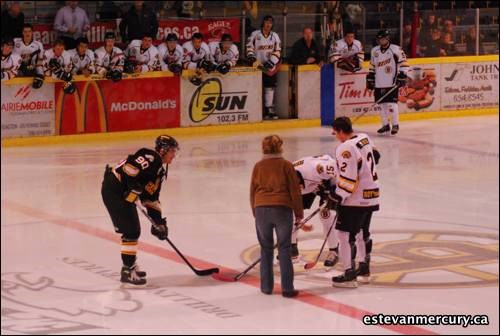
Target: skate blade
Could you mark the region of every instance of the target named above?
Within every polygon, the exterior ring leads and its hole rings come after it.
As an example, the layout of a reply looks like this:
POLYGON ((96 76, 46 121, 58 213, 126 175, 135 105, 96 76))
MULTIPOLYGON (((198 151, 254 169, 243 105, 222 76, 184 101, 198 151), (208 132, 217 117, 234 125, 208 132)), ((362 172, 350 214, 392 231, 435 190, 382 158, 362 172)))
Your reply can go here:
POLYGON ((339 283, 333 282, 332 285, 333 287, 348 288, 357 288, 358 286, 357 281, 348 281, 350 282, 345 282, 339 283))
POLYGON ((365 284, 369 284, 371 279, 371 277, 369 276, 357 276, 357 281, 360 283, 365 284))
POLYGON ((122 283, 121 286, 121 288, 130 289, 143 289, 147 287, 148 286, 147 282, 146 284, 139 285, 136 285, 128 283, 122 283))

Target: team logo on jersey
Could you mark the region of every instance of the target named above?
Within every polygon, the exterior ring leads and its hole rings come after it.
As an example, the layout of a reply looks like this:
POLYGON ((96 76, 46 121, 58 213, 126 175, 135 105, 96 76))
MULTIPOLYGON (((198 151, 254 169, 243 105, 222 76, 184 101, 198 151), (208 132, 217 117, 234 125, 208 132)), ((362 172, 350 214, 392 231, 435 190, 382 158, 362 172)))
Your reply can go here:
MULTIPOLYGON (((379 287, 414 288, 466 288, 473 287, 482 288, 486 286, 498 286, 498 234, 452 231, 389 230, 377 230, 372 232, 374 243, 371 255, 371 277, 370 286, 379 287)), ((326 257, 325 253, 321 256, 317 265, 313 270, 304 271, 304 264, 315 259, 325 235, 321 232, 313 234, 299 236, 299 261, 294 264, 294 273, 301 276, 301 280, 323 285, 329 283, 329 277, 325 276, 323 262, 326 257), (313 249, 305 248, 305 246, 318 246, 313 249)), ((241 258, 248 266, 260 256, 260 248, 257 244, 243 251, 241 258)), ((334 268, 338 271, 342 271, 340 263, 334 268)), ((279 265, 274 270, 279 273, 279 265)))
POLYGON ((189 113, 190 119, 194 122, 201 122, 212 115, 227 115, 225 116, 235 120, 227 120, 230 121, 248 121, 248 114, 241 112, 246 112, 245 108, 248 96, 247 93, 235 92, 224 92, 222 88, 222 82, 217 78, 209 78, 200 85, 193 94, 189 106, 189 113))
POLYGON ((351 153, 349 151, 346 151, 342 152, 341 156, 346 159, 352 158, 351 157, 351 153))
POLYGON ((322 165, 320 164, 319 163, 316 167, 316 170, 318 174, 322 174, 324 171, 324 169, 322 165))

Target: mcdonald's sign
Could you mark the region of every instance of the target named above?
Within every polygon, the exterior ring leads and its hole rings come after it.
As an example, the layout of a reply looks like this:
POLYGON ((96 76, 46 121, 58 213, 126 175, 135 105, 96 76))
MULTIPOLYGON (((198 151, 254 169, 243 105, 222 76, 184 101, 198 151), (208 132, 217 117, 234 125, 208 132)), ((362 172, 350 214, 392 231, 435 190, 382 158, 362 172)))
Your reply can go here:
POLYGON ((55 95, 56 107, 56 134, 64 135, 69 134, 90 133, 147 129, 180 127, 180 90, 179 77, 170 77, 140 78, 123 80, 116 83, 106 80, 93 81, 93 80, 75 82, 77 88, 74 94, 64 94, 61 83, 56 83, 55 95))

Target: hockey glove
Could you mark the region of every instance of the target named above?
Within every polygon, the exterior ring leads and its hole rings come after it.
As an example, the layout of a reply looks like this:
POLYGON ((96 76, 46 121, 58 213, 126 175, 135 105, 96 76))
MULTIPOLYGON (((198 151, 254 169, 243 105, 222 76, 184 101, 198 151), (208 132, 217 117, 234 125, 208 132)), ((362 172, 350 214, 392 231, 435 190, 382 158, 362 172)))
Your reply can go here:
POLYGON ((247 61, 249 66, 253 66, 253 64, 254 64, 256 60, 255 56, 252 55, 247 57, 247 61))
POLYGON ((49 60, 49 67, 52 72, 54 72, 58 70, 58 69, 62 67, 56 58, 53 58, 49 60))
POLYGON ((162 218, 160 223, 154 224, 152 224, 151 229, 151 234, 155 236, 160 240, 165 240, 168 236, 168 230, 166 218, 164 218, 166 217, 162 218))
POLYGON ((396 80, 398 87, 402 87, 406 86, 407 82, 407 76, 404 72, 400 71, 397 76, 396 80))
POLYGON ((63 92, 66 94, 73 94, 76 90, 76 85, 71 81, 65 81, 63 85, 63 92))
POLYGON ((212 62, 205 60, 204 59, 201 63, 201 67, 208 73, 210 73, 216 70, 216 65, 212 62))
POLYGON ((110 74, 110 78, 113 82, 117 82, 121 80, 122 78, 122 72, 118 70, 114 69, 116 70, 111 70, 110 74))
POLYGON ((343 198, 334 192, 330 192, 327 197, 326 202, 327 202, 326 207, 331 210, 338 211, 338 207, 339 208, 343 198))
POLYGON ((44 76, 39 74, 36 74, 33 79, 32 87, 36 89, 37 89, 41 88, 44 82, 44 76))
POLYGON ((168 65, 168 69, 173 73, 177 75, 181 73, 182 71, 182 66, 180 64, 176 63, 171 63, 168 65))
POLYGON ((369 72, 366 77, 366 88, 369 90, 374 90, 375 86, 375 74, 373 72, 369 72))
POLYGON ((266 71, 272 70, 275 66, 275 64, 271 61, 270 60, 266 61, 263 65, 263 66, 266 71))
POLYGON ((223 75, 228 73, 230 69, 230 65, 227 63, 221 63, 223 64, 219 64, 216 69, 219 73, 223 74, 223 75))

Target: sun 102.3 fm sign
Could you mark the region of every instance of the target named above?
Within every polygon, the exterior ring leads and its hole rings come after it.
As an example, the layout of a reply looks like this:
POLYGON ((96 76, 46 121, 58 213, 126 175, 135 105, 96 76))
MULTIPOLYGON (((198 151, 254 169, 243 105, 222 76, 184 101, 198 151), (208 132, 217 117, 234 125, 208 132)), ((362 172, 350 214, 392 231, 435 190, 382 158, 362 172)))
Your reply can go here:
POLYGON ((181 126, 216 125, 232 124, 257 122, 262 120, 262 75, 260 71, 245 71, 241 72, 230 72, 225 75, 216 74, 204 75, 201 83, 198 87, 189 81, 189 76, 183 76, 181 82, 181 126))

